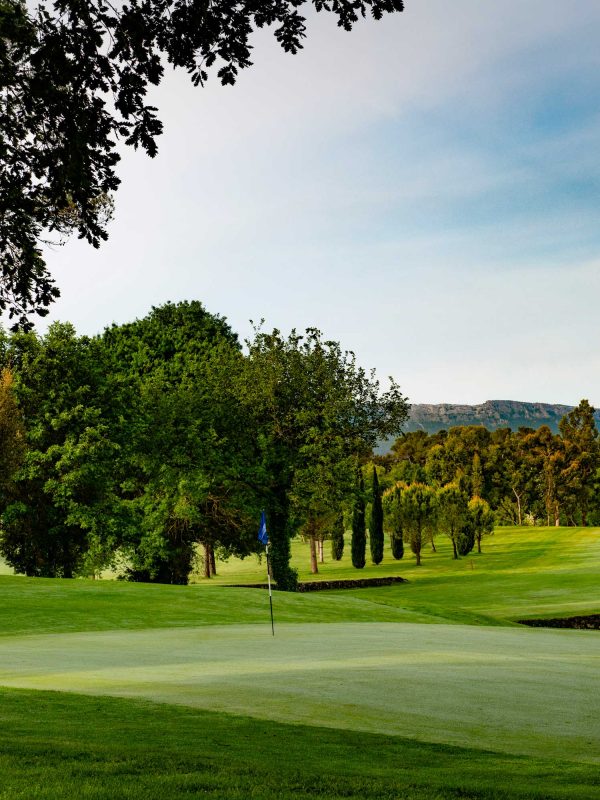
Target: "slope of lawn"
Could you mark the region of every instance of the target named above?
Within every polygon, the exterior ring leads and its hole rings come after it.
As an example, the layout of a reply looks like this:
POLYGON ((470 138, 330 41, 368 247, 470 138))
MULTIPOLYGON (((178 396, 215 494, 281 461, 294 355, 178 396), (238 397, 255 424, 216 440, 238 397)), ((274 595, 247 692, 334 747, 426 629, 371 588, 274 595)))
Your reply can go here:
POLYGON ((174 798, 305 800, 316 797, 327 800, 432 800, 558 799, 589 800, 598 795, 597 767, 565 761, 517 757, 453 747, 412 742, 399 737, 268 722, 193 709, 112 698, 96 698, 58 693, 4 690, 0 692, 0 799, 5 800, 73 800, 170 800, 174 798))
MULTIPOLYGON (((447 798, 590 798, 599 796, 600 722, 600 635, 594 631, 544 630, 516 626, 514 620, 526 616, 554 616, 600 612, 600 531, 591 529, 522 529, 501 529, 484 541, 484 552, 452 562, 448 544, 440 539, 437 553, 426 552, 420 569, 410 556, 357 572, 347 562, 322 564, 321 578, 400 574, 410 582, 382 588, 300 594, 275 593, 276 637, 271 637, 266 592, 221 585, 262 579, 264 566, 251 559, 219 565, 220 578, 187 587, 132 584, 113 581, 31 579, 0 574, 0 798, 128 798, 357 798, 440 800, 447 798)), ((295 563, 307 557, 306 545, 294 543, 295 563)))
MULTIPOLYGON (((600 612, 600 529, 583 528, 499 528, 493 536, 484 539, 483 551, 453 562, 449 544, 440 538, 437 553, 424 552, 422 566, 418 568, 409 552, 402 561, 393 561, 387 553, 383 564, 355 571, 348 560, 348 546, 343 561, 322 564, 320 578, 348 578, 395 574, 407 578, 409 583, 379 588, 303 594, 275 593, 274 606, 279 622, 449 622, 462 624, 505 625, 523 617, 560 616, 600 612)), ((226 588, 221 584, 264 579, 263 568, 253 556, 242 562, 235 560, 219 565, 219 577, 188 587, 138 584, 114 581, 33 579, 0 575, 0 634, 146 628, 264 622, 269 611, 264 591, 252 589, 226 588)), ((305 544, 293 543, 294 562, 298 567, 307 556, 305 544)))

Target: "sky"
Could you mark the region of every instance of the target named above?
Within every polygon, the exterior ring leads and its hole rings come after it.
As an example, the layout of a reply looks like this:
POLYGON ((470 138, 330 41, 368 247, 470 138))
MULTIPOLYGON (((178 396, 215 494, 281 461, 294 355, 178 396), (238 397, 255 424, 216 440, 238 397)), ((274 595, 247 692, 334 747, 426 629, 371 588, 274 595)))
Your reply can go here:
POLYGON ((254 66, 242 73, 235 87, 221 87, 214 76, 205 89, 191 87, 186 73, 171 72, 152 96, 165 126, 156 160, 131 151, 124 154, 109 241, 97 252, 77 239, 46 254, 62 294, 48 320, 71 320, 80 333, 95 334, 111 323, 129 321, 168 301, 200 299, 209 311, 225 316, 243 339, 251 332, 250 319, 284 330, 317 326, 385 380, 391 374, 412 403, 478 403, 493 398, 575 404, 583 397, 600 406, 600 47, 600 3, 537 0, 484 3, 479 0, 407 0, 405 13, 359 23, 350 34, 338 29, 330 14, 310 14, 304 50, 295 57, 284 53, 266 30, 254 36, 254 66))

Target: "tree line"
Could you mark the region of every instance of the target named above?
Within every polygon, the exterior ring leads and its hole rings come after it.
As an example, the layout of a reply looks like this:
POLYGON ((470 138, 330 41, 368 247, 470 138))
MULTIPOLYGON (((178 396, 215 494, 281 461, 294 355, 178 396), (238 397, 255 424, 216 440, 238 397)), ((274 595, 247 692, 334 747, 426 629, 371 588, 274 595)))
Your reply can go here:
MULTIPOLYGON (((549 427, 489 430, 482 426, 458 426, 431 435, 419 430, 398 437, 387 455, 373 457, 358 470, 355 481, 355 499, 345 509, 346 526, 351 528, 351 558, 354 568, 361 569, 366 565, 368 548, 372 565, 382 562, 385 533, 394 559, 403 559, 405 543, 409 547, 420 565, 423 548, 428 544, 434 552, 438 535, 447 536, 451 542, 453 558, 465 556, 475 548, 481 553, 482 537, 492 533, 495 525, 600 525, 600 443, 592 406, 585 399, 559 422, 559 433, 553 434, 549 427)), ((329 524, 315 529, 321 555, 324 538, 330 538, 332 560, 341 560, 344 546, 342 518, 334 520, 330 515, 329 524)), ((311 556, 312 571, 316 573, 317 561, 311 556)))
POLYGON ((128 580, 187 583, 199 551, 205 576, 213 575, 217 558, 258 552, 257 525, 261 508, 267 512, 274 577, 279 588, 294 590, 298 577, 290 565, 290 540, 298 534, 309 543, 311 569, 316 573, 328 539, 334 560, 343 557, 346 529, 351 529, 351 561, 356 569, 382 561, 386 533, 393 558, 402 559, 406 544, 420 563, 422 547, 448 535, 455 559, 471 551, 496 524, 600 524, 599 446, 592 408, 586 400, 563 418, 556 436, 548 428, 490 431, 478 426, 457 427, 431 435, 421 432, 401 434, 409 407, 395 382, 384 393, 374 375, 359 367, 354 356, 313 328, 287 335, 256 326, 252 337, 243 344, 222 317, 207 312, 199 301, 155 307, 144 319, 110 327, 96 337, 79 336, 69 323, 54 323, 45 334, 0 331, 0 554, 18 572, 33 576, 94 575, 109 567, 128 580), (389 454, 375 457, 372 448, 388 436, 398 436, 389 454))
POLYGON ((381 437, 400 434, 409 405, 394 382, 383 392, 374 374, 359 367, 354 356, 313 328, 285 335, 256 326, 252 337, 243 344, 222 317, 208 313, 198 301, 155 307, 144 319, 112 326, 96 337, 79 336, 70 323, 54 323, 43 336, 31 332, 0 333, 0 506, 1 512, 0 553, 17 572, 32 576, 65 577, 93 575, 110 566, 129 580, 187 583, 196 551, 201 550, 206 576, 214 572, 215 554, 243 556, 257 551, 257 528, 261 508, 267 512, 274 579, 280 589, 295 589, 297 574, 290 566, 290 538, 321 523, 326 510, 339 509, 354 495, 354 473, 381 437))

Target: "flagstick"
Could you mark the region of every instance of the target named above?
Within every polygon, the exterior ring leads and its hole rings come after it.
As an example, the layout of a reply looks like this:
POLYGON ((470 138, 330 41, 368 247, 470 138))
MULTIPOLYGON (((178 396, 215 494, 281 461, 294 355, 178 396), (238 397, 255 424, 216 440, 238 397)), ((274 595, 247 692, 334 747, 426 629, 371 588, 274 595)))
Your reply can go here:
POLYGON ((268 542, 265 546, 266 553, 267 567, 268 586, 270 606, 270 610, 272 629, 272 634, 274 637, 274 621, 273 617, 272 594, 270 576, 269 550, 269 549, 268 542))

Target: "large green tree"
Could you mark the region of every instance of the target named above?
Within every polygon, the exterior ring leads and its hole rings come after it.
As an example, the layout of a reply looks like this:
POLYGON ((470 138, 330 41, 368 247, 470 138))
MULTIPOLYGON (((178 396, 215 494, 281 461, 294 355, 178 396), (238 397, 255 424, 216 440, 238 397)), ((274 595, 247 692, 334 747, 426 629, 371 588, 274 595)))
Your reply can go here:
POLYGON ((107 329, 102 338, 103 347, 128 396, 127 478, 122 485, 123 502, 139 522, 122 544, 130 565, 128 573, 132 579, 173 583, 187 583, 197 545, 203 547, 205 575, 212 575, 216 547, 243 555, 256 545, 255 519, 258 515, 259 499, 251 484, 253 444, 251 428, 237 397, 235 376, 243 370, 243 359, 237 339, 224 319, 209 313, 196 301, 160 306, 136 322, 107 329))
POLYGON ((251 66, 252 34, 259 28, 269 27, 285 52, 297 53, 307 30, 300 9, 305 6, 332 13, 346 31, 368 12, 376 19, 403 8, 402 0, 312 0, 245 0, 231 3, 226 0, 127 0, 115 4, 101 0, 54 0, 40 5, 19 0, 0 0, 0 255, 0 309, 6 309, 25 326, 32 311, 42 315, 58 293, 47 270, 40 245, 44 236, 65 235, 73 231, 96 247, 107 237, 106 227, 111 209, 110 196, 119 186, 117 167, 120 157, 118 143, 142 149, 152 157, 157 153, 157 139, 163 128, 156 109, 147 101, 148 88, 160 84, 167 66, 184 69, 195 85, 204 84, 213 70, 222 84, 233 84, 240 70, 251 66))
POLYGON ((97 343, 85 337, 77 337, 72 325, 55 323, 42 338, 32 333, 15 335, 11 340, 9 356, 15 371, 15 393, 25 428, 26 446, 23 463, 14 475, 11 489, 3 510, 0 547, 5 558, 17 571, 32 575, 72 577, 76 574, 92 572, 108 558, 117 535, 126 525, 120 514, 117 481, 121 452, 117 419, 113 402, 115 395, 97 343))
POLYGON ((265 503, 268 510, 273 572, 279 588, 294 589, 297 575, 289 566, 290 539, 297 531, 303 516, 320 507, 328 495, 335 508, 341 495, 352 492, 353 466, 358 455, 368 453, 382 437, 398 434, 407 416, 407 403, 392 379, 388 391, 382 391, 375 377, 357 365, 354 354, 343 351, 338 343, 324 339, 320 331, 310 327, 303 335, 293 331, 286 337, 278 329, 268 334, 257 328, 253 339, 247 342, 244 379, 240 387, 240 402, 253 418, 256 447, 256 461, 264 477, 265 503))

